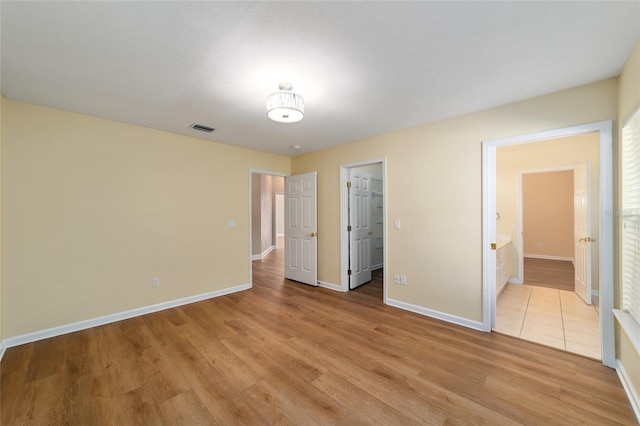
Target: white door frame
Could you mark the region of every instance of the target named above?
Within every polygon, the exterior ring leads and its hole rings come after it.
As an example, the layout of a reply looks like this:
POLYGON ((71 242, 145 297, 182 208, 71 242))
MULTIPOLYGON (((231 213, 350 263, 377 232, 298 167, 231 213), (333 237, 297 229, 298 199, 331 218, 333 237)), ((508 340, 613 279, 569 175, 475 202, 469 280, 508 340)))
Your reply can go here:
POLYGON ((599 272, 602 362, 606 366, 615 368, 615 351, 613 305, 613 188, 612 121, 608 120, 551 130, 486 141, 482 141, 482 169, 483 229, 482 233, 483 249, 483 330, 490 333, 495 317, 496 275, 496 260, 495 251, 490 248, 496 237, 496 147, 515 145, 588 133, 599 132, 600 175, 599 184, 600 189, 599 210, 599 257, 600 267, 599 272))
POLYGON ((286 177, 290 175, 290 174, 259 169, 250 168, 249 170, 248 179, 249 183, 248 188, 248 199, 249 203, 248 216, 248 258, 249 286, 251 289, 253 285, 252 262, 252 234, 253 230, 252 217, 252 174, 268 175, 282 177, 286 177))
POLYGON ((573 171, 577 167, 574 165, 568 165, 567 166, 563 166, 518 170, 519 177, 518 190, 519 190, 518 197, 518 213, 517 211, 518 228, 521 233, 518 246, 519 261, 518 268, 518 276, 509 281, 518 284, 522 284, 524 281, 524 246, 523 223, 523 175, 528 174, 547 173, 565 171, 573 171))
POLYGON ((349 291, 349 278, 347 273, 349 262, 349 233, 347 232, 348 216, 348 198, 347 183, 348 169, 363 166, 382 163, 383 195, 384 193, 383 202, 383 262, 384 266, 383 277, 383 302, 387 304, 388 273, 387 226, 386 222, 387 208, 387 186, 386 157, 367 160, 340 165, 340 224, 341 246, 341 280, 340 291, 345 292, 349 291))

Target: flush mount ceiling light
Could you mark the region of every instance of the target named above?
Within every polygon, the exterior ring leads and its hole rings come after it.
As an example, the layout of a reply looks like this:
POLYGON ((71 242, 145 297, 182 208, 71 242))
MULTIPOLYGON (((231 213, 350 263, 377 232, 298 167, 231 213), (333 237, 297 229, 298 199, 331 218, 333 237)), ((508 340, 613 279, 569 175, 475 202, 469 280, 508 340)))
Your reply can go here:
POLYGON ((293 87, 291 83, 280 83, 279 87, 280 91, 273 93, 267 97, 267 115, 271 120, 282 123, 293 123, 302 120, 304 116, 304 99, 299 95, 291 91, 293 87))

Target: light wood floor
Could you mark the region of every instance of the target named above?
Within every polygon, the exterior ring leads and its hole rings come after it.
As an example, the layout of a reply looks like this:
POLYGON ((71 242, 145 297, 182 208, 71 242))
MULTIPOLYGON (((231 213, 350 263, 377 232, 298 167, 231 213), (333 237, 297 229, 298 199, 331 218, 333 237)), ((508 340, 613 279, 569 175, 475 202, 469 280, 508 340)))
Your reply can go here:
POLYGON ((524 272, 524 284, 550 288, 567 291, 574 291, 575 274, 573 263, 569 261, 554 260, 530 258, 525 257, 523 266, 524 272))
POLYGON ((0 403, 2 424, 69 425, 287 424, 304 425, 327 424, 440 425, 445 424, 538 425, 565 424, 635 424, 632 410, 614 371, 594 361, 497 334, 477 332, 383 305, 380 290, 368 287, 345 293, 284 281, 279 251, 254 264, 254 289, 9 349, 0 365, 1 374, 0 403))

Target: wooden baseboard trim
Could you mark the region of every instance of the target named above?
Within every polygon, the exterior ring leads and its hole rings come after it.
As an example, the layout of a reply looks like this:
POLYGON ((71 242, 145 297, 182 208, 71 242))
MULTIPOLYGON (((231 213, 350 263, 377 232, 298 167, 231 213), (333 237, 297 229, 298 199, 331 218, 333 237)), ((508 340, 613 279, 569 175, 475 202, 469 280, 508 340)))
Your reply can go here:
POLYGON ((90 319, 51 328, 18 336, 3 340, 2 345, 2 354, 4 354, 4 350, 12 347, 82 330, 119 321, 163 310, 221 296, 249 289, 252 287, 249 283, 197 295, 196 295, 147 306, 131 310, 90 319))
POLYGON ((318 281, 318 286, 332 290, 336 291, 341 292, 341 286, 335 284, 322 281, 318 281))
POLYGON ((525 253, 524 256, 526 258, 542 259, 547 260, 571 261, 572 262, 575 260, 571 257, 553 256, 546 255, 528 254, 525 253))
POLYGON ((392 306, 409 311, 433 318, 465 327, 480 331, 484 331, 482 322, 471 320, 442 312, 433 310, 423 307, 392 299, 387 299, 386 303, 391 306, 392 306))
POLYGON ((640 424, 640 398, 637 392, 634 388, 631 380, 627 373, 625 368, 620 359, 616 359, 616 371, 618 375, 625 392, 629 400, 637 420, 640 424))

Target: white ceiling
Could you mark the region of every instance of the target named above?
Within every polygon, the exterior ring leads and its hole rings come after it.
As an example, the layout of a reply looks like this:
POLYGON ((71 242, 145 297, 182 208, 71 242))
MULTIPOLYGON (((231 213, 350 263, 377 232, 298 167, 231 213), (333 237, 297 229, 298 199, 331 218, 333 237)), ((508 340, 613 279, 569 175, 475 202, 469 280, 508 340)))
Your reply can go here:
POLYGON ((290 156, 569 88, 619 75, 625 61, 640 37, 640 2, 213 2, 1 2, 1 89, 5 97, 126 122, 215 141, 290 156), (283 81, 292 82, 295 91, 305 98, 305 119, 298 124, 275 124, 266 118, 265 99, 283 81), (190 129, 194 122, 217 128, 211 135, 190 129), (290 146, 302 145, 298 152, 290 146))

